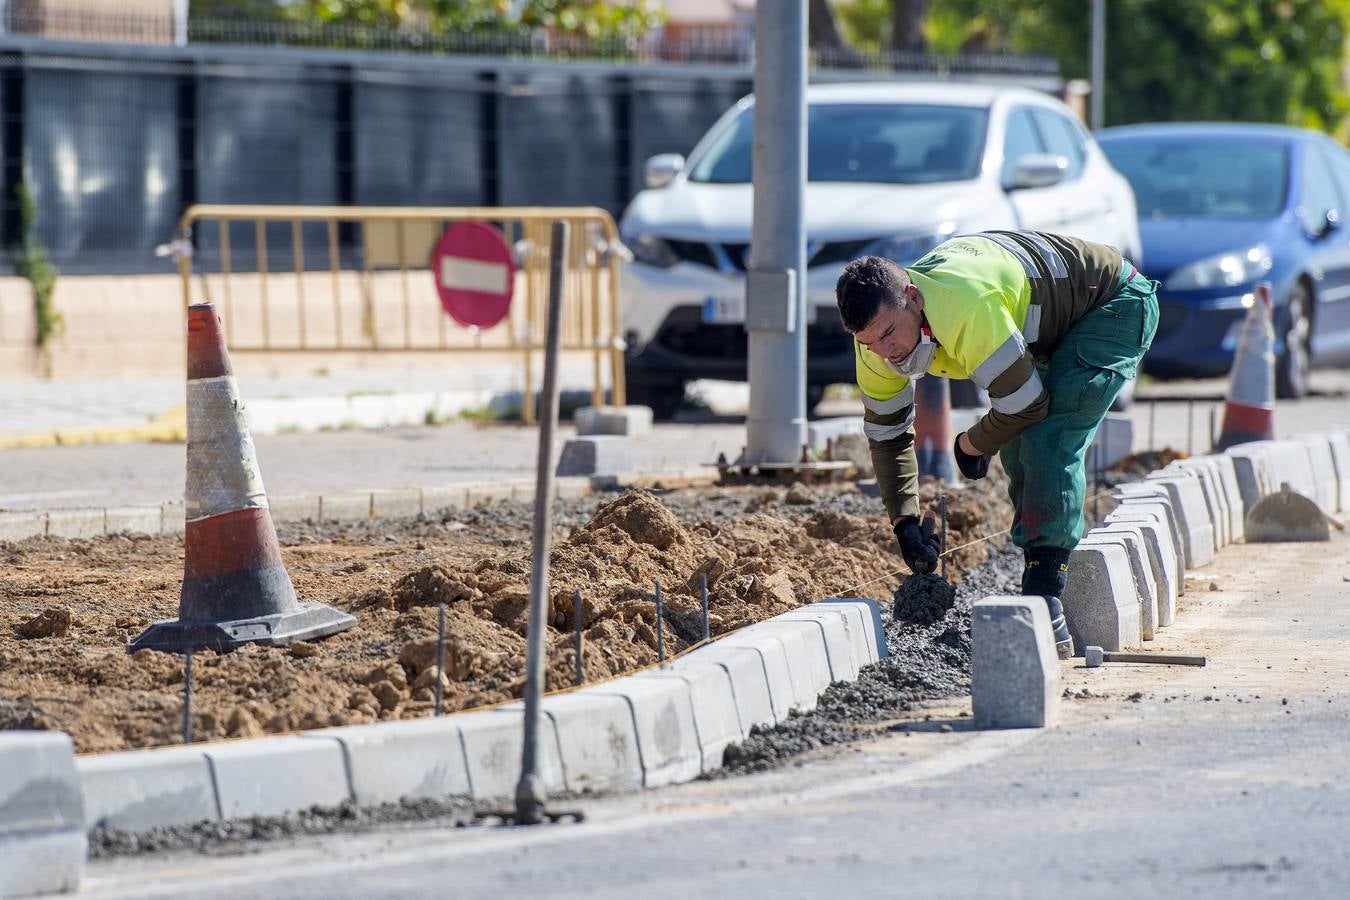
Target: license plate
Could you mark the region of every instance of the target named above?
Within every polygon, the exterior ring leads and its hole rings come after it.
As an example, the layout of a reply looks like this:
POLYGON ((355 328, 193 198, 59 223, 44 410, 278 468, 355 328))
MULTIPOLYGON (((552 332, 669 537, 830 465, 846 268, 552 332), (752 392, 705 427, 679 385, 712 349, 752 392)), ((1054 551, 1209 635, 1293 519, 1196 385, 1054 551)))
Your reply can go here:
POLYGON ((717 324, 740 323, 744 322, 745 314, 745 298, 743 294, 735 295, 709 296, 703 301, 702 312, 702 321, 707 324, 717 324))

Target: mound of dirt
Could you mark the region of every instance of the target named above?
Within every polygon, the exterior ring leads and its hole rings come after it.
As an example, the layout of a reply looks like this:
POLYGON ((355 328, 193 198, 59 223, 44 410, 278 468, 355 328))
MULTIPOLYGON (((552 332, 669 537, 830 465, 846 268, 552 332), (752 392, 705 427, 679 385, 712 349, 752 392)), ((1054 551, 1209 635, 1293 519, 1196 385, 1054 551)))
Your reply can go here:
MULTIPOLYGON (((285 649, 248 645, 230 653, 194 653, 194 736, 209 739, 430 715, 438 680, 449 712, 520 697, 528 600, 530 503, 505 503, 431 519, 381 520, 345 525, 286 524, 280 529, 283 557, 299 597, 355 612, 359 624, 348 632, 285 649), (444 671, 436 668, 435 649, 439 603, 448 608, 444 671)), ((827 596, 884 596, 904 577, 905 567, 879 504, 846 485, 812 485, 810 504, 790 503, 782 490, 758 487, 686 489, 658 496, 645 491, 556 503, 557 535, 551 557, 547 689, 571 687, 575 676, 574 597, 581 597, 584 673, 589 682, 625 673, 657 659, 655 584, 660 583, 665 603, 665 649, 668 657, 701 639, 700 575, 708 585, 710 630, 715 636, 827 596)), ((182 538, 108 538, 93 540, 38 539, 0 545, 0 697, 0 727, 37 727, 67 730, 82 753, 177 743, 181 738, 183 658, 146 650, 129 656, 125 645, 152 621, 176 617, 183 562, 182 538), (29 622, 50 636, 20 639, 15 630, 29 622)), ((993 484, 952 493, 951 538, 965 540, 1006 527, 1008 512, 993 484)), ((958 577, 984 549, 972 547, 953 556, 958 577)))

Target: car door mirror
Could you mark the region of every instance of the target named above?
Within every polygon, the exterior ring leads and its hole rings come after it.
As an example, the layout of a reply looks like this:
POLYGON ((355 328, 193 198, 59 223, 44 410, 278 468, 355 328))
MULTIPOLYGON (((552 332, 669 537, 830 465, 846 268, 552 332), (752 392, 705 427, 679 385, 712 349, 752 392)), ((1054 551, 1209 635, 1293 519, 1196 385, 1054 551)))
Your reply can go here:
POLYGON ((644 168, 644 181, 647 189, 658 189, 666 186, 683 170, 685 163, 685 157, 677 153, 667 153, 650 157, 646 162, 644 168))
POLYGON ((1019 158, 1011 176, 1010 183, 1005 187, 1009 190, 1040 188, 1052 186, 1062 182, 1070 164, 1066 157, 1054 154, 1027 154, 1019 158))

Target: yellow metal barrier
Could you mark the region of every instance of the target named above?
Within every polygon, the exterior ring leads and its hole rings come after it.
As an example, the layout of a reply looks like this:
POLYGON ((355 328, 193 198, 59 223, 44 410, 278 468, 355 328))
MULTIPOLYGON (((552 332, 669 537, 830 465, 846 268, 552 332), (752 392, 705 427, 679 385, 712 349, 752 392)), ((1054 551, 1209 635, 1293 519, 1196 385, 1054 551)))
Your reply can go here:
POLYGON ((543 349, 552 223, 567 220, 570 233, 563 302, 562 351, 586 353, 593 358, 593 403, 601 405, 607 380, 616 405, 626 402, 618 293, 618 232, 611 216, 600 208, 482 207, 354 207, 237 205, 193 205, 180 220, 179 264, 185 306, 200 299, 215 302, 222 313, 231 352, 365 352, 420 351, 518 354, 523 365, 522 420, 534 423, 534 362, 543 349), (499 325, 486 329, 460 327, 442 309, 430 264, 434 247, 446 228, 457 222, 485 222, 499 229, 512 251, 517 270, 510 312, 499 325), (198 249, 185 253, 189 235, 198 249))

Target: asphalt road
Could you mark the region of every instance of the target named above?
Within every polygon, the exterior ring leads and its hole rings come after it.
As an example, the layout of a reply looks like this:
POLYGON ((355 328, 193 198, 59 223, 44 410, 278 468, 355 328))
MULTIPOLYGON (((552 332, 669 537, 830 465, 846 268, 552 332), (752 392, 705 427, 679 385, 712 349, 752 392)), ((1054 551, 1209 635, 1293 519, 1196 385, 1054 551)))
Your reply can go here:
MULTIPOLYGON (((255 436, 259 461, 268 490, 279 493, 418 487, 456 482, 534 475, 539 434, 536 429, 507 424, 481 425, 459 421, 438 426, 255 436)), ((153 504, 182 499, 186 452, 182 444, 125 444, 0 450, 0 510, 153 504)), ((734 460, 745 443, 744 412, 746 396, 745 386, 710 383, 699 390, 712 411, 681 413, 680 420, 633 441, 633 470, 648 472, 694 467, 714 462, 721 451, 734 460)), ((1135 450, 1148 449, 1150 434, 1155 444, 1201 453, 1209 450, 1210 409, 1222 410, 1223 380, 1143 384, 1131 412, 1135 425, 1135 450)), ((1303 401, 1277 404, 1276 432, 1283 436, 1350 420, 1350 372, 1316 372, 1313 394, 1303 401)), ((861 415, 857 401, 831 401, 820 410, 823 415, 861 415)), ((575 433, 565 424, 558 433, 558 446, 575 433)))
POLYGON ((1119 665, 1086 671, 1077 660, 1060 670, 1068 691, 1058 727, 1040 731, 973 732, 960 702, 932 708, 869 744, 835 750, 772 773, 586 802, 587 823, 533 829, 408 827, 253 847, 244 855, 122 859, 92 865, 84 893, 100 897, 477 897, 530 896, 611 898, 916 896, 921 897, 1341 897, 1350 874, 1350 760, 1350 660, 1345 651, 1350 633, 1350 537, 1336 533, 1331 544, 1230 546, 1204 571, 1191 573, 1178 618, 1151 649, 1209 655, 1206 669, 1119 665))

